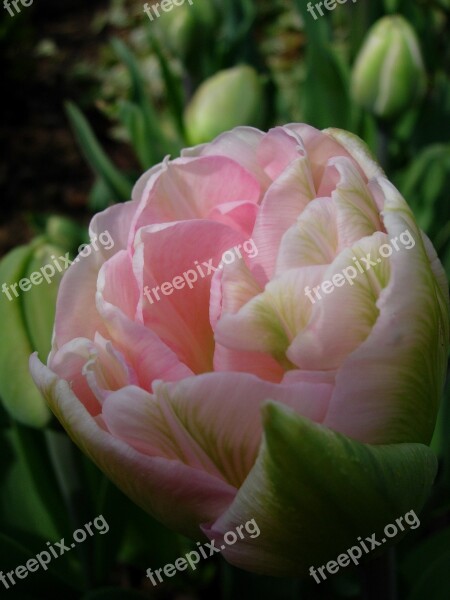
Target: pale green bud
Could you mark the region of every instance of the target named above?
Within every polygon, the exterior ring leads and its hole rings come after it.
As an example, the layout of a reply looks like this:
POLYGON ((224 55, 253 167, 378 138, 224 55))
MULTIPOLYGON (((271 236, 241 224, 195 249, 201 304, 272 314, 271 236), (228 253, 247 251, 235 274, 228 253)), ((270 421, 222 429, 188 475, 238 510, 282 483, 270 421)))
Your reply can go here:
POLYGON ((221 71, 205 81, 198 89, 187 108, 185 115, 186 130, 189 143, 194 145, 209 141, 221 133, 240 125, 247 125, 258 126, 262 119, 263 91, 257 72, 250 66, 241 65, 233 68, 221 71))
POLYGON ((66 251, 59 246, 49 243, 45 237, 39 237, 27 245, 17 247, 0 260, 0 322, 2 326, 2 342, 0 346, 0 396, 5 408, 13 418, 29 426, 42 427, 48 423, 51 414, 43 397, 33 384, 29 371, 29 358, 32 351, 37 351, 41 360, 45 361, 50 350, 56 303, 56 296, 63 272, 57 268, 56 263, 60 256, 64 256, 66 251))
POLYGON ((423 97, 426 87, 426 73, 418 39, 412 27, 402 16, 394 15, 382 18, 370 30, 354 65, 352 76, 351 91, 354 101, 372 112, 379 117, 388 119, 395 117, 412 106, 423 97))

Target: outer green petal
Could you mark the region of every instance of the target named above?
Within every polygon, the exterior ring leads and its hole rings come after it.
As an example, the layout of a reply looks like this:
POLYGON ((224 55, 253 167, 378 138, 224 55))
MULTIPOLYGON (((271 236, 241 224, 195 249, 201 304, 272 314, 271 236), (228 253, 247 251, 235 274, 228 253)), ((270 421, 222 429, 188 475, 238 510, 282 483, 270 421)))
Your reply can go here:
POLYGON ((437 462, 431 450, 422 444, 406 444, 373 446, 359 443, 312 422, 280 404, 268 402, 263 409, 265 436, 256 464, 227 512, 211 526, 204 526, 204 532, 220 546, 223 534, 254 518, 261 532, 254 540, 248 536, 225 549, 224 556, 231 563, 255 572, 280 576, 295 576, 307 574, 310 566, 320 566, 358 543, 358 536, 364 537, 376 533, 378 541, 382 539, 384 527, 412 510, 418 512, 423 505, 436 474, 437 462))

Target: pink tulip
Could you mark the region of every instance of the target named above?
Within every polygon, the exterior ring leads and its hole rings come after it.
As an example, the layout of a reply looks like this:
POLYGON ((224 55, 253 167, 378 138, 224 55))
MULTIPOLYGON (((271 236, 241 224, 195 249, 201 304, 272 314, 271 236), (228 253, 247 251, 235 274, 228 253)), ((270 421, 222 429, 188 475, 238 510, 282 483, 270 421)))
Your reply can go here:
POLYGON ((444 377, 448 343, 448 295, 444 272, 429 239, 419 230, 409 207, 356 136, 339 130, 321 131, 296 123, 264 132, 243 126, 221 135, 211 143, 185 150, 179 159, 162 163, 142 176, 134 188, 132 202, 116 205, 92 218, 90 236, 109 231, 115 244, 73 264, 64 277, 59 292, 52 350, 46 367, 33 355, 31 373, 54 413, 77 444, 134 501, 165 524, 192 537, 221 540, 226 532, 254 517, 261 531, 260 538, 239 540, 222 552, 229 562, 250 570, 275 575, 297 574, 365 534, 373 532, 411 509, 420 510, 435 474, 435 459, 427 447, 433 432, 444 377))

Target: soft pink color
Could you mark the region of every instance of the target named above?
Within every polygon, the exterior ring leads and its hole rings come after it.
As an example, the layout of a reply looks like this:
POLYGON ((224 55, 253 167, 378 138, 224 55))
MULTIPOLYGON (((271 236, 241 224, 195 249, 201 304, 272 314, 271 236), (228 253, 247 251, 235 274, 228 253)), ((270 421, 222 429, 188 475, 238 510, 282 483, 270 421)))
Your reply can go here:
MULTIPOLYGON (((72 265, 62 281, 58 301, 53 344, 47 368, 32 358, 33 377, 49 399, 53 410, 79 445, 134 499, 162 521, 198 539, 201 527, 213 538, 213 522, 220 522, 223 531, 238 499, 238 490, 250 475, 262 443, 261 405, 268 399, 285 405, 316 422, 368 444, 428 440, 434 424, 408 416, 411 406, 401 392, 406 377, 418 394, 430 395, 429 381, 410 372, 415 362, 420 323, 413 322, 418 301, 425 312, 434 309, 435 297, 446 298, 444 273, 428 240, 420 233, 407 206, 359 141, 334 130, 324 132, 298 124, 275 128, 266 133, 243 127, 222 135, 211 143, 184 151, 181 158, 156 166, 137 181, 131 202, 113 206, 92 219, 90 235, 109 230, 116 244, 109 252, 103 249, 72 265), (369 277, 361 276, 356 286, 345 286, 313 305, 303 292, 352 264, 352 257, 372 252, 408 227, 417 242, 413 249, 397 252, 369 277), (211 258, 217 268, 223 252, 252 238, 259 252, 253 259, 246 256, 195 282, 150 305, 144 294, 144 286, 154 287, 211 258)), ((241 551, 239 544, 227 550, 229 559, 241 551)))

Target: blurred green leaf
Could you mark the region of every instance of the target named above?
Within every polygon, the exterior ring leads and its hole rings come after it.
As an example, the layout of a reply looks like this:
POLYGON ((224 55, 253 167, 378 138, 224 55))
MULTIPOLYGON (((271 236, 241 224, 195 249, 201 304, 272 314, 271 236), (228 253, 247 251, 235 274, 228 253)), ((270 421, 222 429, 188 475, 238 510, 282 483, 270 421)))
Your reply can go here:
POLYGON ((450 210, 446 196, 446 191, 450 182, 450 145, 437 144, 432 146, 425 147, 418 155, 405 172, 401 185, 401 191, 414 210, 420 226, 429 233, 433 224, 438 224, 440 229, 442 223, 446 224, 450 216, 450 210), (445 206, 441 206, 444 201, 445 206))
POLYGON ((119 118, 127 130, 132 146, 143 168, 146 169, 152 166, 153 156, 147 135, 144 115, 138 105, 129 101, 120 101, 119 106, 119 118))
POLYGON ((448 566, 450 562, 450 528, 448 528, 423 542, 416 547, 409 553, 402 566, 402 572, 409 585, 411 592, 408 596, 408 600, 423 600, 425 597, 429 600, 447 600, 450 596, 450 580, 448 576, 448 566))
POLYGON ((87 120, 74 103, 66 102, 66 111, 79 144, 89 164, 92 168, 104 181, 108 187, 114 199, 118 201, 125 201, 130 199, 132 186, 130 182, 112 163, 101 147, 87 120))
POLYGON ((158 59, 166 88, 167 100, 180 135, 185 139, 185 135, 183 115, 184 107, 184 94, 182 84, 179 78, 175 73, 170 63, 167 59, 161 46, 158 41, 157 37, 153 35, 151 38, 151 43, 154 51, 158 59))
POLYGON ((125 590, 114 588, 103 588, 101 589, 92 591, 82 596, 81 600, 142 600, 149 597, 133 590, 125 590))
POLYGON ((299 92, 302 96, 302 101, 304 105, 304 118, 306 122, 320 129, 331 127, 337 127, 347 129, 352 129, 351 125, 352 113, 353 108, 349 98, 349 84, 350 72, 349 67, 339 55, 331 44, 331 36, 328 21, 324 18, 314 20, 307 10, 307 4, 301 0, 296 0, 297 7, 304 20, 307 37, 306 55, 305 59, 306 67, 306 75, 305 80, 299 92))
MULTIPOLYGON (((79 596, 75 587, 71 586, 65 579, 61 572, 61 559, 53 559, 48 565, 45 571, 41 566, 34 572, 27 572, 25 579, 20 579, 13 574, 15 585, 10 584, 9 591, 12 597, 19 599, 23 598, 22 593, 27 592, 31 593, 33 597, 40 598, 62 598, 69 600, 76 600, 79 596)), ((36 555, 36 551, 26 547, 15 539, 1 532, 0 533, 0 562, 3 572, 7 573, 16 569, 20 566, 25 566, 29 559, 35 559, 36 555)), ((45 551, 45 543, 40 549, 41 552, 45 551)), ((5 581, 10 582, 9 578, 5 581)))
POLYGON ((111 42, 114 50, 118 56, 128 68, 132 89, 131 97, 133 102, 140 107, 144 120, 147 142, 149 146, 149 150, 152 154, 152 161, 154 164, 158 162, 163 158, 165 154, 170 153, 170 146, 160 126, 160 118, 156 112, 151 102, 142 77, 138 63, 134 55, 120 39, 114 38, 111 42))
POLYGON ((91 211, 95 212, 99 212, 103 210, 112 204, 113 204, 112 195, 109 187, 103 178, 97 176, 93 185, 89 193, 88 204, 91 211))

